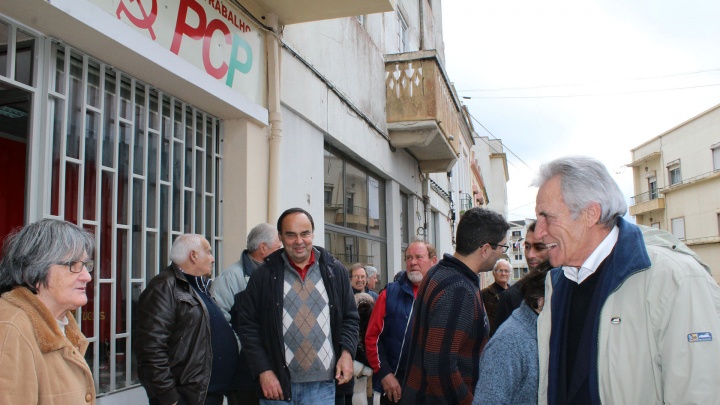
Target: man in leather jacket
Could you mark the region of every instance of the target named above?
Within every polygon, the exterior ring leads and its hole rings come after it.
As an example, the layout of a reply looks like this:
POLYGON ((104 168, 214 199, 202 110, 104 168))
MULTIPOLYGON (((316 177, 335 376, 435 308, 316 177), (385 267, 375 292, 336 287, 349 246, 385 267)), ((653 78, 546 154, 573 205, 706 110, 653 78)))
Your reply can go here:
POLYGON ((138 323, 134 328, 134 345, 138 363, 138 376, 148 395, 150 405, 190 404, 195 405, 222 405, 224 395, 231 388, 238 366, 238 345, 234 332, 220 309, 209 295, 208 287, 214 261, 210 244, 203 236, 186 234, 178 237, 171 248, 170 255, 171 264, 151 280, 140 296, 137 315, 138 323))

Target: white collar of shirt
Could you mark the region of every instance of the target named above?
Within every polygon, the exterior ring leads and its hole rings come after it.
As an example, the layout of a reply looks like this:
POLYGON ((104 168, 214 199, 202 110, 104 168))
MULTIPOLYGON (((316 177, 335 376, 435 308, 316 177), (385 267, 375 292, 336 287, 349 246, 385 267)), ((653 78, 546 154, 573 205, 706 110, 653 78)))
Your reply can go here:
POLYGON ((619 235, 619 228, 615 225, 612 230, 587 259, 579 269, 575 267, 567 266, 562 267, 566 278, 579 284, 582 282, 595 272, 604 259, 610 254, 616 243, 619 235))
POLYGON ((65 330, 66 326, 70 323, 66 315, 63 319, 64 320, 56 320, 59 327, 64 336, 65 334, 66 336, 65 330))

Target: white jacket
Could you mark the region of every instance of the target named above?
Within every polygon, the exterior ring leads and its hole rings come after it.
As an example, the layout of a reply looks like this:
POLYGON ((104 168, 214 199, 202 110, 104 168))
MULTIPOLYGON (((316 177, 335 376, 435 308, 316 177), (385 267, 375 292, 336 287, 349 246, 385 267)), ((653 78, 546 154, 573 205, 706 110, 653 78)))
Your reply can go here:
MULTIPOLYGON (((598 327, 596 370, 591 372, 591 391, 599 393, 600 403, 637 405, 648 404, 720 404, 720 288, 709 274, 709 270, 691 250, 667 232, 641 226, 644 243, 636 226, 620 220, 620 237, 609 257, 615 265, 604 269, 618 275, 601 307, 598 327), (635 268, 624 264, 643 262, 643 246, 652 265, 635 268)), ((553 287, 558 277, 564 277, 561 269, 553 269, 546 279, 545 305, 538 321, 538 342, 540 364, 539 404, 548 404, 548 369, 550 352, 551 312, 553 287)))

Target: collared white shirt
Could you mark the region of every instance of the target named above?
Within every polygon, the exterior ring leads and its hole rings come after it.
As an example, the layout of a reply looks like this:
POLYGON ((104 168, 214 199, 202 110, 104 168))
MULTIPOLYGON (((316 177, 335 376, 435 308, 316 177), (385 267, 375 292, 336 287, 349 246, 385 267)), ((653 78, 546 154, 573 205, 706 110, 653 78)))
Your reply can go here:
POLYGON ((579 269, 575 267, 567 266, 562 267, 566 278, 579 284, 582 282, 595 272, 604 259, 609 255, 617 242, 619 234, 619 228, 616 225, 606 237, 586 260, 579 269))

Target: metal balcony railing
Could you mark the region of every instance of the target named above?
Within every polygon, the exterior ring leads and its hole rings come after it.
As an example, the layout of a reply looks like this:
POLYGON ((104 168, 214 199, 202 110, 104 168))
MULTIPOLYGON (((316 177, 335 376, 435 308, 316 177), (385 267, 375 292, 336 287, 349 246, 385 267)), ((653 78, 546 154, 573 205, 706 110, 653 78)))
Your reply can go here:
POLYGON ((652 200, 659 198, 663 192, 663 188, 658 188, 656 189, 647 191, 631 197, 632 205, 636 205, 652 200))
POLYGON ((472 196, 470 194, 466 193, 460 193, 460 208, 461 212, 466 211, 472 208, 473 206, 472 196))

